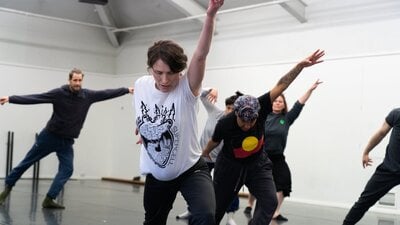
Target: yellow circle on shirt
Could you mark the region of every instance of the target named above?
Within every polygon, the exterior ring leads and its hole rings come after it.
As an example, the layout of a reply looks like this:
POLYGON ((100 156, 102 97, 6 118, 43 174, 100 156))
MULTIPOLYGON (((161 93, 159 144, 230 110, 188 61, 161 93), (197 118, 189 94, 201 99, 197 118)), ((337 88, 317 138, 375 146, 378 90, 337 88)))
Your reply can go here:
POLYGON ((243 140, 242 145, 243 150, 248 152, 253 150, 257 147, 258 143, 258 139, 257 138, 253 136, 248 136, 250 137, 247 137, 243 140))

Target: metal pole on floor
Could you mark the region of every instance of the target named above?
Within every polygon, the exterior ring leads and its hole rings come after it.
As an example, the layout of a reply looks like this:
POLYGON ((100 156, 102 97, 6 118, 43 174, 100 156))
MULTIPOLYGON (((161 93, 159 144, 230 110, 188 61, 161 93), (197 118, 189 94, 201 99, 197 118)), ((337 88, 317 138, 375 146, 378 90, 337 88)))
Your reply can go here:
POLYGON ((7 154, 6 159, 7 157, 6 168, 6 176, 8 176, 12 169, 13 154, 14 136, 14 132, 10 131, 8 131, 7 149, 7 154))
MULTIPOLYGON (((38 161, 34 163, 33 168, 33 180, 38 180, 39 178, 40 162, 41 161, 38 161)), ((38 133, 36 133, 35 135, 35 139, 36 141, 38 137, 38 133)))

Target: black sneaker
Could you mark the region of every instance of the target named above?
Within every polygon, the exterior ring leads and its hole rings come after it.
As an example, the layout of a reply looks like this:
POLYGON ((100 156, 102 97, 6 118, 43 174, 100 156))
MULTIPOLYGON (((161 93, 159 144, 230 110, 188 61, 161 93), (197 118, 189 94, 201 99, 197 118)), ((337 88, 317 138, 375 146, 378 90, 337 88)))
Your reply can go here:
POLYGON ((272 219, 275 219, 273 220, 280 221, 288 221, 288 219, 280 214, 276 217, 272 219))
POLYGON ((251 219, 252 217, 252 213, 251 215, 252 211, 252 207, 249 207, 249 206, 245 208, 243 212, 248 219, 251 219))

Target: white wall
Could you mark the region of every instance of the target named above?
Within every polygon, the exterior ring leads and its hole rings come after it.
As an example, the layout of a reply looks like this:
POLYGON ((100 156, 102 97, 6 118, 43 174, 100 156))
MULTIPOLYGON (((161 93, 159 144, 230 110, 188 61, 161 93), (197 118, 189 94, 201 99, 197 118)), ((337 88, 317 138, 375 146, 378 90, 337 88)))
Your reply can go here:
POLYGON ((109 42, 104 30, 80 25, 48 20, 4 12, 0 12, 0 62, 5 63, 40 66, 40 67, 61 68, 69 70, 74 67, 80 68, 86 71, 90 71, 111 74, 115 74, 115 57, 116 51, 109 42))

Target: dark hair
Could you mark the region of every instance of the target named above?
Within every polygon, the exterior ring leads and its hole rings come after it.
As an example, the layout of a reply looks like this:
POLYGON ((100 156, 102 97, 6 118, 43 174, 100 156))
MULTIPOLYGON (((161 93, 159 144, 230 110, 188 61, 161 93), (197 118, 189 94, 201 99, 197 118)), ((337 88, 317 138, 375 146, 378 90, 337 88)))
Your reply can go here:
POLYGON ((245 95, 239 91, 237 91, 236 90, 235 95, 233 95, 225 99, 225 103, 226 107, 228 105, 233 105, 237 98, 243 95, 245 95))
POLYGON ((82 70, 75 68, 74 68, 70 71, 69 76, 69 80, 71 80, 73 76, 73 74, 81 74, 83 79, 84 75, 82 71, 82 70))
POLYGON ((277 97, 282 97, 283 99, 284 107, 281 112, 282 114, 286 114, 288 111, 287 102, 284 94, 281 94, 277 97))
POLYGON ((163 40, 156 42, 148 49, 147 58, 147 64, 148 68, 152 68, 152 67, 157 60, 160 59, 170 67, 171 72, 178 73, 184 70, 187 66, 187 57, 184 52, 183 48, 174 42, 170 40, 163 40))

